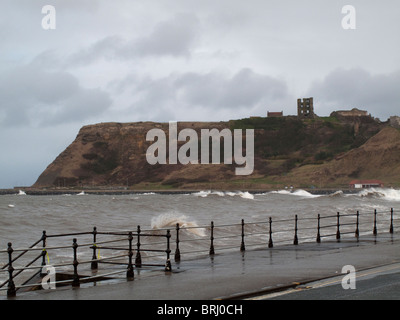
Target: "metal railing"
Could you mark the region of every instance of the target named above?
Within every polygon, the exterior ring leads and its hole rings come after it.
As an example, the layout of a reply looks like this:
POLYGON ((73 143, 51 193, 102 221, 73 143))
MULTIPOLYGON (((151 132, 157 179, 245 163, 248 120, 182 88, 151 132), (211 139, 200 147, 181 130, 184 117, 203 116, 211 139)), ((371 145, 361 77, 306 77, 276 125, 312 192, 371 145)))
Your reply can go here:
POLYGON ((171 241, 175 244, 174 261, 179 264, 184 254, 189 260, 191 256, 208 255, 213 256, 218 252, 230 250, 239 250, 243 253, 248 247, 271 248, 277 245, 297 245, 301 242, 315 242, 320 243, 330 238, 339 242, 345 239, 359 241, 360 235, 371 235, 376 238, 379 232, 393 234, 400 226, 400 217, 394 216, 399 210, 392 209, 388 210, 371 212, 339 213, 323 216, 319 214, 315 217, 294 215, 294 217, 282 219, 270 217, 264 221, 246 222, 242 218, 240 223, 215 225, 213 221, 208 225, 183 227, 178 224, 175 225, 175 232, 171 233, 170 228, 164 228, 153 230, 141 230, 139 225, 136 231, 106 232, 99 232, 95 226, 91 232, 86 232, 52 235, 48 235, 43 231, 42 237, 28 248, 16 249, 9 242, 7 249, 0 252, 8 255, 8 262, 0 268, 0 272, 8 273, 8 279, 0 284, 0 290, 7 290, 7 297, 14 297, 19 289, 36 287, 40 287, 41 283, 29 283, 36 277, 46 277, 45 267, 49 265, 49 253, 58 250, 70 250, 66 262, 62 261, 51 266, 58 268, 70 268, 70 278, 65 280, 57 280, 56 285, 70 284, 74 287, 79 287, 80 283, 101 279, 122 273, 126 273, 126 279, 130 281, 134 279, 134 269, 138 269, 145 267, 163 267, 167 272, 172 270, 170 258, 171 248, 171 241), (84 264, 90 265, 90 270, 97 272, 100 263, 117 267, 109 272, 87 276, 83 276, 77 268, 84 264), (47 245, 48 239, 58 239, 72 237, 72 243, 52 246, 47 245), (19 284, 15 285, 15 279, 26 271, 35 272, 19 284), (28 254, 35 256, 23 266, 18 266, 14 264, 28 254), (108 256, 100 256, 100 251, 112 253, 108 256), (143 256, 148 261, 152 259, 153 263, 142 263, 143 256), (33 264, 41 260, 39 267, 33 264), (120 270, 121 264, 127 268, 120 270), (165 263, 160 263, 166 257, 165 263), (136 239, 136 245, 132 242, 136 239), (135 253, 135 261, 132 260, 135 253))
POLYGON ((213 221, 208 225, 192 227, 182 227, 176 223, 174 242, 175 240, 175 262, 179 262, 183 254, 189 256, 193 254, 206 253, 213 255, 218 251, 233 249, 245 251, 247 247, 265 247, 272 248, 277 244, 283 245, 288 244, 298 245, 300 241, 321 243, 323 239, 334 239, 338 242, 345 239, 354 239, 358 241, 361 235, 369 235, 377 236, 380 228, 392 235, 396 228, 400 227, 400 217, 395 217, 395 211, 392 207, 389 211, 360 212, 342 214, 338 212, 336 214, 323 216, 319 214, 315 217, 300 217, 296 214, 293 218, 282 219, 269 217, 267 221, 245 222, 243 218, 240 223, 215 225, 213 221), (208 231, 203 237, 191 238, 182 240, 182 232, 200 229, 208 231), (187 245, 192 242, 196 242, 196 248, 187 245))
POLYGON ((0 272, 8 273, 8 279, 0 283, 0 290, 7 290, 7 297, 15 297, 18 289, 40 287, 43 283, 30 283, 36 276, 40 278, 47 275, 47 268, 50 264, 49 259, 49 252, 53 253, 60 250, 69 250, 69 255, 73 258, 68 261, 51 264, 51 267, 56 268, 72 268, 72 274, 71 279, 55 281, 51 284, 60 285, 70 284, 74 287, 79 287, 81 283, 105 278, 120 273, 126 272, 126 280, 134 280, 134 268, 151 267, 163 267, 165 271, 171 271, 170 252, 170 241, 171 235, 169 229, 164 232, 149 230, 144 234, 138 225, 136 232, 129 231, 115 232, 99 232, 95 226, 91 232, 85 232, 49 235, 44 230, 41 238, 29 247, 15 249, 10 242, 6 250, 1 250, 0 254, 8 254, 8 262, 0 268, 0 272), (115 265, 125 265, 127 269, 121 269, 106 273, 87 276, 79 275, 78 266, 88 264, 92 271, 97 271, 100 263, 115 265), (68 245, 48 246, 48 239, 62 238, 73 237, 72 243, 68 245), (144 253, 147 259, 154 257, 154 253, 166 255, 166 264, 161 264, 159 259, 154 263, 142 263, 142 257, 144 253), (152 248, 141 248, 144 244, 143 239, 153 239, 166 238, 161 242, 150 241, 152 248), (22 261, 27 254, 34 254, 33 258, 25 259, 25 264, 21 266, 16 266, 16 262, 22 261), (86 248, 85 256, 87 260, 78 258, 79 251, 86 248), (110 256, 100 257, 100 250, 112 252, 110 256), (93 239, 88 239, 84 242, 78 242, 78 237, 91 236, 93 239), (22 278, 23 272, 33 272, 26 278, 22 278), (22 279, 21 284, 15 285, 15 278, 22 279), (99 235, 106 239, 98 242, 99 235), (40 265, 35 265, 37 261, 41 261, 40 265), (117 247, 115 243, 123 243, 117 247), (132 261, 135 252, 135 262, 132 261), (136 245, 132 242, 137 239, 136 245), (160 245, 167 246, 161 249, 160 245), (91 258, 88 258, 91 250, 91 258))

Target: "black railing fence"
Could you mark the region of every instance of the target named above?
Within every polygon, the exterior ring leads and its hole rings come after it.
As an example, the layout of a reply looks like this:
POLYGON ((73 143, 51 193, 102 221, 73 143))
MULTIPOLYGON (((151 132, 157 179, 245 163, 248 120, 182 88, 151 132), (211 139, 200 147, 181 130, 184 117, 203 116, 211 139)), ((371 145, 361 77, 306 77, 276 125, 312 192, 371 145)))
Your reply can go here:
POLYGON ((40 239, 27 248, 13 248, 12 243, 8 243, 7 250, 0 250, 0 290, 6 291, 8 297, 14 297, 19 289, 42 288, 42 280, 48 275, 46 267, 50 266, 58 270, 57 274, 70 275, 65 279, 55 279, 54 285, 71 285, 78 288, 81 283, 116 277, 119 274, 124 274, 127 280, 134 280, 134 271, 149 268, 168 272, 172 270, 170 255, 174 246, 174 262, 179 263, 183 258, 188 259, 201 255, 213 255, 221 251, 234 250, 244 251, 250 248, 273 248, 277 245, 296 245, 307 242, 321 243, 327 240, 339 241, 352 239, 358 241, 360 237, 369 235, 375 237, 380 233, 393 234, 400 226, 399 210, 393 209, 369 212, 339 213, 328 215, 319 214, 315 217, 295 215, 291 218, 268 217, 265 221, 248 222, 243 220, 233 224, 214 224, 213 220, 209 225, 184 227, 177 224, 169 228, 142 230, 139 225, 135 231, 101 232, 95 227, 89 232, 49 235, 44 230, 40 239), (49 246, 53 242, 63 244, 49 246), (50 258, 55 261, 50 264, 50 258), (100 274, 99 269, 105 272, 100 274))
POLYGON ((139 226, 136 231, 110 232, 99 232, 95 226, 91 232, 85 232, 51 235, 43 231, 42 237, 28 248, 13 248, 12 243, 8 243, 7 249, 0 251, 0 257, 8 256, 7 262, 2 261, 0 273, 8 273, 8 278, 0 282, 0 290, 7 290, 7 297, 14 297, 18 289, 41 287, 43 282, 32 283, 32 279, 41 278, 47 275, 47 266, 57 268, 58 274, 70 275, 69 279, 57 280, 49 284, 61 285, 70 284, 74 287, 79 287, 82 282, 99 280, 125 272, 127 280, 134 280, 134 268, 155 267, 161 267, 166 271, 171 271, 170 252, 170 240, 171 236, 170 231, 149 230, 142 233, 139 226), (99 264, 119 266, 115 268, 106 268, 109 272, 98 274, 99 264), (51 241, 57 238, 68 244, 69 237, 69 244, 48 246, 51 241), (81 276, 79 270, 83 270, 84 274, 91 270, 92 276, 81 276), (165 263, 161 263, 160 256, 165 256, 165 263), (50 263, 50 256, 54 257, 55 263, 50 263), (20 284, 15 284, 16 277, 20 280, 20 284), (151 243, 151 247, 146 246, 146 240, 151 243), (142 257, 146 257, 147 262, 142 263, 142 257), (159 257, 155 262, 151 262, 153 257, 159 257), (19 262, 22 266, 15 266, 19 262), (126 267, 121 269, 121 265, 126 267))
POLYGON ((193 227, 181 227, 176 224, 176 236, 172 239, 176 242, 175 261, 180 261, 182 255, 189 256, 194 254, 203 253, 215 254, 217 251, 233 249, 239 249, 243 251, 250 247, 265 247, 272 248, 276 245, 292 244, 297 245, 301 242, 308 242, 315 241, 320 244, 324 239, 335 239, 339 241, 343 239, 354 239, 358 240, 361 235, 378 235, 378 229, 382 233, 394 234, 395 228, 399 228, 400 217, 395 217, 395 209, 386 210, 360 214, 359 212, 343 214, 339 213, 323 216, 319 214, 315 217, 300 217, 296 215, 292 218, 274 218, 270 217, 265 221, 247 222, 242 219, 240 223, 215 225, 213 221, 208 225, 193 227), (203 236, 192 237, 185 239, 192 230, 202 230, 203 236))

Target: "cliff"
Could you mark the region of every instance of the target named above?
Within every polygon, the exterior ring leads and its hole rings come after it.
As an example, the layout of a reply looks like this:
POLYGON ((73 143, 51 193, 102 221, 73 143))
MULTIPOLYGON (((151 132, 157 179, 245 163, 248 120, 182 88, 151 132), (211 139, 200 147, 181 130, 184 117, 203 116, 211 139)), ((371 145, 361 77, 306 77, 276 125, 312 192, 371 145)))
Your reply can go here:
POLYGON ((374 179, 378 179, 384 182, 386 186, 400 186, 400 130, 386 126, 377 134, 372 137, 363 145, 338 156, 331 161, 320 165, 310 165, 297 168, 290 173, 285 179, 291 180, 292 179, 298 183, 308 183, 316 186, 333 185, 346 185, 352 179, 359 179, 363 180, 374 179))
MULTIPOLYGON (((209 189, 258 189, 277 188, 292 184, 297 187, 333 187, 345 185, 352 179, 359 178, 381 179, 387 184, 399 185, 400 179, 400 132, 368 117, 360 117, 353 121, 347 119, 343 121, 335 117, 301 120, 294 117, 255 118, 217 122, 178 122, 178 132, 185 128, 194 129, 200 138, 201 129, 255 129, 254 147, 255 153, 253 174, 246 176, 235 176, 235 164, 162 164, 150 165, 146 159, 146 153, 153 142, 146 141, 146 133, 153 128, 163 129, 168 140, 168 123, 141 122, 135 123, 104 123, 82 127, 76 138, 47 168, 32 187, 39 188, 49 187, 72 188, 128 187, 132 189, 153 190, 174 188, 209 189)), ((180 141, 178 148, 185 143, 180 141)), ((221 155, 224 147, 221 142, 221 155)))

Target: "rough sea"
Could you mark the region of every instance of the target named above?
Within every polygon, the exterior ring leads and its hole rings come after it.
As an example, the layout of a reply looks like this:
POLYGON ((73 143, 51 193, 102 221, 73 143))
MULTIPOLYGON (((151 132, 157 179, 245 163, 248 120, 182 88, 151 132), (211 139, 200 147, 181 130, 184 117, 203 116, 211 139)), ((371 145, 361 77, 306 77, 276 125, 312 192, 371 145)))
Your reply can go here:
MULTIPOLYGON (((360 235, 372 233, 375 218, 378 233, 389 232, 392 207, 394 211, 394 228, 398 230, 400 211, 400 190, 390 189, 365 189, 353 194, 346 194, 339 190, 323 195, 316 195, 301 189, 297 190, 282 190, 253 194, 246 191, 229 192, 217 191, 203 191, 185 194, 163 194, 149 193, 122 195, 105 195, 73 194, 37 196, 26 195, 22 190, 12 195, 0 195, 0 250, 7 249, 7 243, 11 241, 13 248, 26 248, 41 238, 43 230, 49 235, 82 232, 92 232, 94 225, 99 232, 136 231, 139 225, 145 234, 161 228, 158 234, 164 234, 166 228, 171 230, 171 256, 175 250, 176 232, 176 224, 185 229, 180 231, 181 251, 183 257, 191 257, 191 251, 207 254, 209 246, 210 232, 210 222, 214 222, 214 234, 216 251, 228 248, 239 250, 241 239, 241 220, 245 223, 244 229, 246 245, 246 249, 259 246, 267 246, 269 239, 269 217, 272 221, 272 234, 275 246, 293 243, 296 214, 298 218, 298 234, 299 242, 314 241, 317 233, 317 216, 320 215, 321 235, 333 239, 337 231, 337 213, 341 214, 340 223, 342 237, 354 237, 356 221, 356 212, 359 211, 359 227, 360 235)), ((50 254, 51 262, 72 260, 72 249, 67 252, 55 252, 50 254)), ((46 246, 71 245, 71 239, 48 238, 46 246)), ((7 263, 7 255, 3 252, 0 256, 0 267, 7 263)), ((164 249, 165 240, 148 239, 149 243, 161 242, 164 249)), ((99 257, 109 254, 106 250, 98 251, 99 257)), ((92 236, 87 236, 82 242, 90 243, 92 236)), ((97 241, 105 240, 106 236, 98 235, 97 241)), ((1 273, 0 280, 5 278, 7 274, 1 273)), ((41 241, 36 247, 42 246, 41 241)), ((92 258, 87 254, 86 259, 92 258)), ((92 250, 87 247, 86 252, 92 250)), ((141 241, 146 241, 144 236, 141 241)))

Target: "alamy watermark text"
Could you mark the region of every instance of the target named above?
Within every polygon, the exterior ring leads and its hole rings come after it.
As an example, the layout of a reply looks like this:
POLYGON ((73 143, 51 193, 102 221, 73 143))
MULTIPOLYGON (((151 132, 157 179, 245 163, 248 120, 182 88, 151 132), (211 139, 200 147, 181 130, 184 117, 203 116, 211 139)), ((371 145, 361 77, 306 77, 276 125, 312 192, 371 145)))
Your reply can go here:
POLYGON ((170 121, 169 125, 168 142, 165 132, 161 129, 155 128, 148 131, 146 137, 146 141, 153 141, 146 153, 147 162, 152 165, 159 164, 167 164, 167 149, 168 151, 168 164, 200 164, 210 164, 210 139, 211 141, 211 164, 221 164, 221 138, 224 142, 223 147, 223 164, 233 164, 233 162, 242 167, 235 167, 235 175, 250 175, 254 169, 254 129, 246 129, 245 148, 245 155, 243 155, 243 138, 241 129, 234 129, 232 134, 231 130, 227 129, 220 130, 216 129, 201 129, 201 135, 200 140, 197 133, 194 129, 188 128, 182 129, 178 134, 177 122, 170 121), (186 142, 178 150, 178 141, 182 142, 186 142), (201 146, 199 151, 199 141, 201 146))

